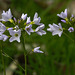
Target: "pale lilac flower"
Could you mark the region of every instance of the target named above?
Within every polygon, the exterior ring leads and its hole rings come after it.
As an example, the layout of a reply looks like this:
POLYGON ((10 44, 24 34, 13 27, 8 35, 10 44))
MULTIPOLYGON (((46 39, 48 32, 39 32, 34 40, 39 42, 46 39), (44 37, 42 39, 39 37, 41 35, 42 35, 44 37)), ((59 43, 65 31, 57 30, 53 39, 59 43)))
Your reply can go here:
POLYGON ((58 14, 56 15, 64 19, 67 18, 67 9, 64 10, 66 11, 59 13, 61 14, 58 14))
POLYGON ((70 18, 70 22, 71 21, 74 19, 75 19, 74 15, 72 14, 70 18))
POLYGON ((40 47, 37 47, 32 50, 34 53, 44 53, 44 52, 39 50, 40 47))
POLYGON ((31 22, 30 17, 27 17, 27 19, 26 24, 32 23, 31 22))
POLYGON ((32 28, 32 25, 31 24, 25 27, 25 30, 30 36, 31 32, 34 32, 32 28))
POLYGON ((0 34, 0 40, 6 41, 8 38, 9 37, 3 34, 0 34))
POLYGON ((70 32, 74 32, 74 29, 75 28, 71 27, 67 30, 70 32))
POLYGON ((15 40, 19 42, 20 42, 21 30, 20 29, 18 30, 9 30, 10 35, 13 36, 8 40, 11 42, 15 41, 15 40))
POLYGON ((43 30, 41 29, 44 29, 45 25, 44 24, 40 26, 38 26, 35 30, 35 31, 37 34, 42 36, 43 35, 47 33, 43 30))
POLYGON ((35 13, 33 21, 35 23, 33 24, 40 25, 40 21, 41 19, 42 18, 38 17, 38 13, 35 13))
POLYGON ((58 35, 60 38, 63 32, 63 29, 61 25, 61 24, 60 22, 57 26, 54 22, 53 25, 49 24, 49 27, 51 27, 46 30, 52 32, 53 37, 54 35, 58 35))
POLYGON ((4 33, 6 29, 6 26, 0 22, 0 34, 4 33))
POLYGON ((9 10, 5 12, 4 10, 2 14, 2 19, 0 19, 0 21, 10 21, 8 20, 12 18, 11 10, 9 8, 9 10))
POLYGON ((23 13, 21 17, 21 19, 25 20, 27 18, 27 14, 25 14, 23 13))

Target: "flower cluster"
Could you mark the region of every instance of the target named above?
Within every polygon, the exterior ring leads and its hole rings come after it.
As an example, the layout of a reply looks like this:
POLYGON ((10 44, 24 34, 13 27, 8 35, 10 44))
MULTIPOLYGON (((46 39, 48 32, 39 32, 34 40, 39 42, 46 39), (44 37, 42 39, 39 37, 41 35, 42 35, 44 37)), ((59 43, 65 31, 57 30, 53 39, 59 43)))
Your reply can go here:
POLYGON ((16 40, 16 41, 20 42, 21 33, 23 32, 27 32, 28 35, 32 35, 30 34, 34 32, 41 36, 47 33, 43 30, 45 27, 46 26, 42 23, 40 23, 41 19, 42 18, 38 17, 38 13, 35 13, 33 20, 31 21, 30 17, 27 17, 27 14, 22 13, 24 14, 22 14, 20 19, 17 20, 14 16, 13 18, 13 16, 10 9, 9 10, 5 12, 4 10, 2 14, 1 13, 2 17, 0 20, 0 40, 6 41, 9 37, 9 41, 12 42, 16 40), (35 24, 36 28, 34 30, 33 27, 35 24))
POLYGON ((52 25, 50 24, 49 23, 49 27, 51 27, 46 30, 52 32, 52 35, 58 35, 60 38, 63 32, 63 30, 68 30, 70 32, 74 32, 74 28, 75 18, 73 14, 70 18, 69 20, 67 14, 67 9, 64 10, 66 11, 59 13, 61 14, 57 14, 57 17, 58 15, 61 19, 61 22, 66 23, 68 26, 67 25, 68 29, 66 28, 62 28, 61 23, 58 23, 58 25, 54 23, 52 25))

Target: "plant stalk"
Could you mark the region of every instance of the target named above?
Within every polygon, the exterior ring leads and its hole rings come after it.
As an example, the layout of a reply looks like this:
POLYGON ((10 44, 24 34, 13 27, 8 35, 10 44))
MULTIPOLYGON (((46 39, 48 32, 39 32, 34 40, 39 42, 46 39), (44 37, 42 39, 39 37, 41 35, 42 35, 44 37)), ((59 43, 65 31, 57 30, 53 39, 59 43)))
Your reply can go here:
POLYGON ((26 33, 22 34, 23 42, 22 41, 23 44, 24 52, 25 64, 25 75, 27 75, 27 58, 25 46, 25 34, 26 33))

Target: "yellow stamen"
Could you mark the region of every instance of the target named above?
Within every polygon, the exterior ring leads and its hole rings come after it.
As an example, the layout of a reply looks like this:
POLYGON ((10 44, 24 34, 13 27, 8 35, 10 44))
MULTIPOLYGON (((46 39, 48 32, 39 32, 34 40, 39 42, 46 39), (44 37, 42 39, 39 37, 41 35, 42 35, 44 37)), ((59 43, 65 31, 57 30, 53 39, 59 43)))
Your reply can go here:
POLYGON ((31 50, 34 51, 34 49, 31 50))
POLYGON ((30 24, 34 24, 33 20, 30 24))
POLYGON ((12 23, 13 23, 15 22, 11 19, 8 20, 12 23))

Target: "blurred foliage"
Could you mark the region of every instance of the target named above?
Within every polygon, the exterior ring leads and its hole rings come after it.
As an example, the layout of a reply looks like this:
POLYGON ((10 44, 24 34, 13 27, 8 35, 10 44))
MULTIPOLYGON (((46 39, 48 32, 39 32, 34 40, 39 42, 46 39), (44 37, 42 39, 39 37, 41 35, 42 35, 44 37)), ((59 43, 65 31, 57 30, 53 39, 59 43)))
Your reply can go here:
MULTIPOLYGON (((31 48, 33 48, 33 45, 36 44, 38 45, 36 46, 41 46, 41 49, 42 51, 43 49, 42 45, 43 47, 44 45, 44 48, 45 54, 35 54, 37 53, 28 54, 28 58, 27 56, 28 61, 27 65, 28 75, 32 75, 33 72, 36 72, 37 75, 75 75, 74 68, 75 70, 75 65, 74 67, 75 61, 75 55, 74 51, 75 53, 74 43, 70 40, 72 39, 70 39, 64 35, 64 34, 63 32, 62 37, 59 38, 58 36, 51 36, 53 35, 49 32, 46 33, 48 34, 41 36, 40 36, 34 33, 33 34, 29 36, 28 34, 25 39, 26 40, 26 44, 30 45, 31 48)), ((43 8, 41 3, 41 5, 40 5, 33 0, 12 0, 11 3, 11 7, 10 5, 13 15, 17 17, 17 18, 21 18, 20 17, 23 12, 29 14, 27 15, 31 17, 31 19, 33 19, 34 13, 37 12, 41 18, 42 20, 40 21, 44 23, 46 27, 45 30, 48 28, 48 24, 56 23, 56 24, 60 22, 60 18, 58 16, 57 18, 57 13, 59 13, 64 10, 64 9, 68 7, 66 6, 73 0, 54 0, 53 4, 48 6, 49 7, 43 8)), ((15 58, 15 55, 19 55, 17 56, 23 55, 23 50, 21 51, 17 50, 17 45, 20 45, 17 42, 9 43, 8 39, 7 41, 3 43, 3 49, 7 54, 13 58, 15 58)), ((6 67, 8 67, 12 60, 6 57, 5 56, 5 61, 6 67)), ((23 73, 21 69, 19 67, 18 70, 15 70, 15 74, 13 75, 23 75, 23 73)), ((73 34, 71 34, 65 31, 67 35, 71 37, 73 40, 73 34)), ((62 23, 63 26, 65 26, 67 25, 62 23)), ((23 66, 25 66, 21 63, 23 62, 19 63, 23 66)), ((0 62, 0 66, 2 69, 2 66, 0 62)), ((24 60, 25 59, 21 60, 24 61, 24 60)), ((1 68, 0 70, 1 72, 1 68)), ((22 38, 21 39, 22 41, 22 38)), ((1 59, 1 56, 0 58, 1 59)), ((1 60, 0 61, 1 63, 1 60)))

